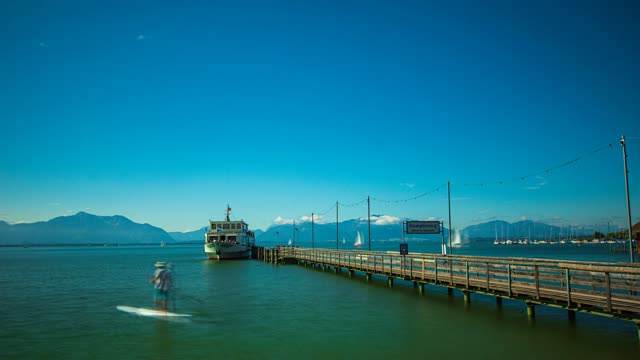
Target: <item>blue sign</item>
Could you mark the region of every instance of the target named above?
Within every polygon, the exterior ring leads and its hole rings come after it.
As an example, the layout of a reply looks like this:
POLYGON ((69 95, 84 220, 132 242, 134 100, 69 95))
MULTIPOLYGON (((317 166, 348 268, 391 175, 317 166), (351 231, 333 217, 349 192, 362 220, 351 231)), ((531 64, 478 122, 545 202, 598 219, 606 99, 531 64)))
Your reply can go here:
POLYGON ((404 243, 401 243, 400 246, 400 254, 403 255, 407 255, 408 253, 408 244, 404 243))

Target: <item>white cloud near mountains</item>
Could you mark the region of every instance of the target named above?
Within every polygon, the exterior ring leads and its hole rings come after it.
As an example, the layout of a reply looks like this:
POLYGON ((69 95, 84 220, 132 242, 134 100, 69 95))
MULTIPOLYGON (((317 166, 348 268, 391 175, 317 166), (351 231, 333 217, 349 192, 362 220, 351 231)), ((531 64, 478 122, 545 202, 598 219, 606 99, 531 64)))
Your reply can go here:
MULTIPOLYGON (((382 225, 397 224, 401 223, 403 219, 394 216, 386 215, 371 215, 371 221, 372 225, 382 225)), ((292 225, 294 220, 289 218, 284 218, 281 216, 277 216, 273 221, 273 225, 292 225)), ((314 222, 317 224, 324 224, 329 223, 335 220, 326 220, 323 216, 319 215, 314 215, 314 222)), ((297 219, 296 218, 296 223, 300 223, 311 222, 311 216, 303 216, 297 219)), ((365 218, 359 218, 360 221, 366 222, 368 218, 364 217, 365 218)))
MULTIPOLYGON (((293 224, 294 219, 286 218, 281 217, 283 216, 278 216, 277 218, 273 220, 273 225, 289 225, 293 224)), ((327 223, 326 219, 321 215, 315 215, 314 213, 313 219, 314 217, 314 222, 317 224, 322 224, 327 223)), ((294 220, 298 223, 311 222, 311 216, 306 216, 306 215, 294 220)))
MULTIPOLYGON (((403 221, 402 220, 401 218, 400 218, 388 215, 373 215, 372 217, 371 215, 371 220, 372 224, 377 225, 382 225, 397 224, 403 221)), ((363 221, 367 221, 367 220, 366 216, 365 218, 360 218, 359 220, 363 221)))
POLYGON ((286 219, 280 216, 278 216, 277 218, 273 220, 273 224, 276 225, 292 224, 293 223, 293 219, 286 219))

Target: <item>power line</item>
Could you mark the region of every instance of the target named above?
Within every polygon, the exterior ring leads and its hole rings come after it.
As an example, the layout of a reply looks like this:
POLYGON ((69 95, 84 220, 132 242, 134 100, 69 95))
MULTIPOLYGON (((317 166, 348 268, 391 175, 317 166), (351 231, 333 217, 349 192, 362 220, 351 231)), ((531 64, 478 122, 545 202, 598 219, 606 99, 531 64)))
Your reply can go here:
POLYGON ((398 200, 388 200, 380 199, 372 197, 371 200, 388 203, 397 203, 410 201, 418 199, 429 195, 430 194, 437 192, 444 187, 446 187, 446 184, 444 184, 435 189, 410 198, 398 200))
POLYGON ((463 186, 483 186, 487 185, 496 184, 501 185, 518 181, 523 181, 529 178, 538 176, 547 175, 560 169, 570 165, 574 164, 583 159, 606 149, 613 149, 613 144, 617 142, 617 138, 616 140, 604 145, 597 148, 578 157, 555 166, 546 169, 541 171, 522 176, 513 177, 502 180, 498 180, 476 183, 471 183, 467 182, 460 184, 463 186))
POLYGON ((356 203, 350 204, 338 203, 342 206, 349 207, 357 206, 362 204, 366 202, 367 200, 366 198, 361 201, 356 203))

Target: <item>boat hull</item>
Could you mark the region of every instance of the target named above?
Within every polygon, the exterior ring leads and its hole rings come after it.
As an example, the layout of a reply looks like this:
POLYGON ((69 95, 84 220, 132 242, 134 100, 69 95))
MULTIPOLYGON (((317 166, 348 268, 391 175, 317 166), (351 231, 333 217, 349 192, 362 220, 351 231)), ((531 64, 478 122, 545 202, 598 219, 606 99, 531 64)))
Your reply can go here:
POLYGON ((207 255, 209 259, 221 260, 230 259, 243 259, 250 258, 251 254, 251 247, 239 244, 228 244, 215 242, 205 244, 204 249, 205 254, 207 255))

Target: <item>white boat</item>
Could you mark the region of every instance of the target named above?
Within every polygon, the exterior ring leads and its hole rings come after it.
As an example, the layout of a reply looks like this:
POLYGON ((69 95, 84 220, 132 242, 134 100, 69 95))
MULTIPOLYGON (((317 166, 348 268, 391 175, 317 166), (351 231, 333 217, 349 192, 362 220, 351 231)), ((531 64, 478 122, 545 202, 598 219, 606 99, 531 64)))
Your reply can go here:
POLYGON ((229 215, 231 209, 228 205, 226 215, 225 221, 209 221, 210 226, 205 236, 204 253, 211 259, 221 260, 226 259, 245 259, 250 257, 252 247, 255 243, 255 236, 253 232, 248 230, 248 224, 243 221, 231 221, 229 215))
POLYGON ((361 247, 362 245, 362 238, 360 233, 358 230, 356 240, 354 244, 354 247, 361 247))

